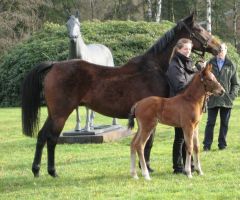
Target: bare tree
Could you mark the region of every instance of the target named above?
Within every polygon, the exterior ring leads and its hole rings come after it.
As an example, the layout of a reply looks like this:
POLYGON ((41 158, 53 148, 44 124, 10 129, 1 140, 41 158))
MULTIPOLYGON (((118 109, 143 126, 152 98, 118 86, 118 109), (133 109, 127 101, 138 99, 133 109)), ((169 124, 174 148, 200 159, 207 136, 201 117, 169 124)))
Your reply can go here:
POLYGON ((147 0, 147 17, 148 21, 151 21, 152 19, 153 14, 152 9, 152 0, 147 0))
POLYGON ((206 20, 207 18, 206 22, 207 20, 206 27, 207 31, 211 32, 211 0, 206 0, 207 9, 206 12, 206 20))
POLYGON ((156 19, 155 17, 156 22, 160 22, 161 20, 161 12, 162 4, 162 0, 157 0, 156 5, 156 19))
POLYGON ((239 0, 234 0, 233 11, 233 24, 234 40, 234 44, 236 48, 237 46, 237 42, 238 44, 237 37, 237 23, 239 15, 238 10, 239 12, 239 0))

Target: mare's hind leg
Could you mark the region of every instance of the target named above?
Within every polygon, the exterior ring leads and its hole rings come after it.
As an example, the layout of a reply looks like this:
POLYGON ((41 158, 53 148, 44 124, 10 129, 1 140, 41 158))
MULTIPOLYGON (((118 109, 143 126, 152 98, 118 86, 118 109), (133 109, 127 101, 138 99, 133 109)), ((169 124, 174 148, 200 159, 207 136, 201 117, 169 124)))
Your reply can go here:
POLYGON ((194 147, 193 145, 194 159, 194 165, 195 169, 198 173, 199 175, 203 175, 203 174, 200 163, 199 148, 200 144, 199 146, 198 130, 198 128, 197 126, 194 132, 193 139, 193 143, 194 147))
POLYGON ((47 140, 47 133, 48 131, 49 117, 45 122, 42 128, 39 132, 38 135, 36 147, 35 154, 32 166, 32 171, 34 175, 34 177, 39 177, 40 166, 41 162, 42 152, 44 147, 47 140))
POLYGON ((60 117, 56 119, 52 120, 54 119, 49 120, 49 130, 52 131, 48 133, 47 138, 47 143, 48 161, 48 172, 52 177, 56 177, 58 176, 56 172, 55 165, 55 147, 56 147, 59 136, 62 130, 64 125, 67 118, 62 116, 60 119, 60 117))

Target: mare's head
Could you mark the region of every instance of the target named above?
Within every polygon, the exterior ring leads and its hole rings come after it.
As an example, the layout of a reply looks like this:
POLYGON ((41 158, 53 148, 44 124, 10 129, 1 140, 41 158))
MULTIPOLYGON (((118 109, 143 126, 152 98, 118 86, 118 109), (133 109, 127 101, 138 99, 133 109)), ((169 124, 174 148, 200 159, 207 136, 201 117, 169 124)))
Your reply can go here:
POLYGON ((77 38, 81 35, 80 32, 80 23, 78 17, 76 17, 73 15, 71 15, 68 20, 66 24, 67 27, 68 35, 71 41, 76 41, 77 38))
POLYGON ((225 90, 224 89, 221 85, 217 80, 213 73, 211 72, 212 66, 211 64, 207 64, 207 66, 203 69, 201 70, 200 75, 201 82, 203 83, 205 91, 206 92, 211 95, 212 94, 216 96, 220 96, 224 94, 225 90))
POLYGON ((178 23, 179 28, 183 30, 182 37, 183 37, 191 39, 193 43, 193 51, 201 51, 203 56, 205 52, 213 53, 211 54, 216 55, 220 52, 221 48, 221 44, 220 41, 215 38, 214 37, 211 33, 206 30, 200 25, 194 21, 194 13, 191 14, 191 15, 180 21, 178 23))

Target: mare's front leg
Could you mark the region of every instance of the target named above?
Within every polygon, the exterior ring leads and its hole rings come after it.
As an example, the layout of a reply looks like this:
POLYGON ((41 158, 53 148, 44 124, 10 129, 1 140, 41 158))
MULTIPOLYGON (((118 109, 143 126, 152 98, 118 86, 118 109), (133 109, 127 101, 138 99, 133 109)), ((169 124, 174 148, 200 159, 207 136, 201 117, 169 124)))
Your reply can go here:
POLYGON ((199 131, 198 127, 198 125, 195 129, 193 137, 193 143, 194 147, 193 145, 194 159, 194 167, 196 171, 197 171, 199 175, 203 175, 203 173, 201 168, 200 159, 199 152, 199 148, 200 144, 199 146, 198 129, 199 131))
POLYGON ((189 127, 185 127, 187 128, 183 128, 184 136, 186 147, 186 153, 185 170, 186 174, 188 178, 192 178, 191 167, 191 158, 193 150, 193 129, 189 127))

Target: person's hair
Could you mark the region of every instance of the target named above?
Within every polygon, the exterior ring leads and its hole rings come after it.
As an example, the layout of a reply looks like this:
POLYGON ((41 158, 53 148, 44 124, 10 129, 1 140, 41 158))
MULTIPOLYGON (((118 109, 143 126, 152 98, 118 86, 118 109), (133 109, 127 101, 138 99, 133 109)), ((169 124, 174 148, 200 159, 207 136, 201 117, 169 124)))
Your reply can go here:
POLYGON ((227 48, 227 47, 226 43, 221 43, 221 49, 223 45, 224 46, 226 50, 227 48))
POLYGON ((180 39, 179 39, 173 49, 171 56, 169 60, 170 63, 172 59, 172 58, 175 54, 177 51, 178 50, 182 48, 183 48, 184 44, 190 43, 193 47, 193 45, 192 40, 186 38, 182 38, 180 39))

